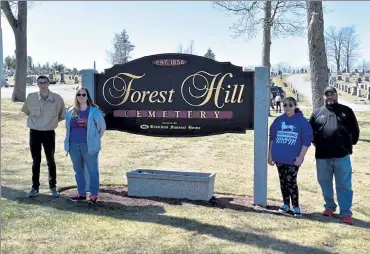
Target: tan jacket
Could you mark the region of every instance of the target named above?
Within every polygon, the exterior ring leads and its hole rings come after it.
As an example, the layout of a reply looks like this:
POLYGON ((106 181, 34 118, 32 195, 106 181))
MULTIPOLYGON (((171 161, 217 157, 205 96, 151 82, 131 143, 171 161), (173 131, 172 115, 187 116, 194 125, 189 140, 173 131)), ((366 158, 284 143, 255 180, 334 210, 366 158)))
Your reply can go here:
POLYGON ((49 95, 46 101, 42 98, 39 92, 36 92, 28 94, 27 98, 21 110, 23 112, 28 116, 27 123, 27 127, 31 129, 43 131, 52 130, 56 129, 58 126, 58 122, 59 122, 65 119, 65 113, 66 111, 64 102, 61 96, 55 93, 49 91, 49 95))

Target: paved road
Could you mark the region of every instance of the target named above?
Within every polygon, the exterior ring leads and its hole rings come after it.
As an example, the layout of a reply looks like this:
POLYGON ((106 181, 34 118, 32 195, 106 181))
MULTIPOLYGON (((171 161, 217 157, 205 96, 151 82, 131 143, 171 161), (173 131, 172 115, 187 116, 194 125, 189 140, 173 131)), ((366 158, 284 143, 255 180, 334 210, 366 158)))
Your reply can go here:
MULTIPOLYGON (((59 93, 57 94, 61 95, 64 100, 73 100, 75 95, 75 91, 74 88, 78 85, 50 85, 49 88, 52 92, 59 93)), ((1 87, 1 98, 10 98, 12 97, 13 87, 1 87)), ((27 86, 26 89, 26 94, 27 94, 38 91, 38 87, 36 86, 27 86)))
MULTIPOLYGON (((292 84, 293 87, 301 93, 309 100, 310 104, 312 104, 312 99, 311 82, 306 80, 307 75, 305 74, 293 74, 287 78, 287 81, 292 84)), ((352 108, 353 111, 362 112, 370 112, 370 105, 359 104, 355 104, 344 100, 342 98, 338 98, 339 102, 352 108)))

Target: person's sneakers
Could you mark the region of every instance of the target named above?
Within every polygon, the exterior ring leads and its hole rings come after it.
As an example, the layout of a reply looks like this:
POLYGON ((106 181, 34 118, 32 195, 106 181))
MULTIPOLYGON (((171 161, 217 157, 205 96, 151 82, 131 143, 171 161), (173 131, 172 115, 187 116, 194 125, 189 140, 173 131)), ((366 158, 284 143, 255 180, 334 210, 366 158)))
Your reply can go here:
POLYGON ((284 214, 288 213, 289 211, 290 213, 290 209, 289 205, 285 204, 279 209, 279 213, 284 214))
POLYGON ((51 195, 55 198, 59 197, 59 193, 56 188, 57 187, 53 187, 52 189, 51 187, 51 195))
POLYGON ((81 201, 85 201, 86 200, 86 196, 83 196, 79 194, 75 195, 77 196, 71 197, 70 196, 69 200, 75 202, 81 201))
POLYGON ((332 209, 328 208, 324 210, 323 213, 324 216, 333 216, 333 215, 335 211, 332 209))
POLYGON ((348 215, 341 217, 341 219, 340 219, 342 223, 350 225, 353 225, 353 221, 352 216, 348 215))
POLYGON ((98 199, 98 196, 96 195, 91 195, 89 200, 88 203, 91 204, 96 204, 98 199))
POLYGON ((31 191, 30 190, 27 194, 27 197, 32 198, 30 197, 35 197, 39 195, 39 190, 37 190, 34 188, 32 188, 31 191))
POLYGON ((299 207, 295 207, 293 211, 294 212, 294 216, 297 217, 301 217, 302 215, 301 211, 299 207))

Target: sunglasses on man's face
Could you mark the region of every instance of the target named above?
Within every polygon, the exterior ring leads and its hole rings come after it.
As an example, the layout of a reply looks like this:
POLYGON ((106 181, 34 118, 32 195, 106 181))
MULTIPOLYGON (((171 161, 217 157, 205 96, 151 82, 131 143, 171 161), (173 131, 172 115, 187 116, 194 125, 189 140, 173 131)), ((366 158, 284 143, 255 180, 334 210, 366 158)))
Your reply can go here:
POLYGON ((77 96, 79 97, 83 96, 81 97, 86 97, 87 95, 88 94, 84 94, 78 93, 77 96))
POLYGON ((294 104, 292 103, 284 103, 283 106, 285 108, 289 107, 290 108, 294 107, 294 104))

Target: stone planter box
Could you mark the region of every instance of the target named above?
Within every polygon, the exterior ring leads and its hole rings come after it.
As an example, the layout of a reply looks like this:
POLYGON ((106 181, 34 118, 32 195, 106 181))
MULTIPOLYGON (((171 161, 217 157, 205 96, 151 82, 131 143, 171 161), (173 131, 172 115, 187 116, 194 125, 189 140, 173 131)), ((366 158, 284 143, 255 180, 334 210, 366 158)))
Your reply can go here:
POLYGON ((208 201, 214 196, 215 173, 202 173, 192 172, 170 171, 159 170, 137 169, 126 173, 128 181, 128 196, 150 197, 176 198, 180 199, 199 200, 208 201))

